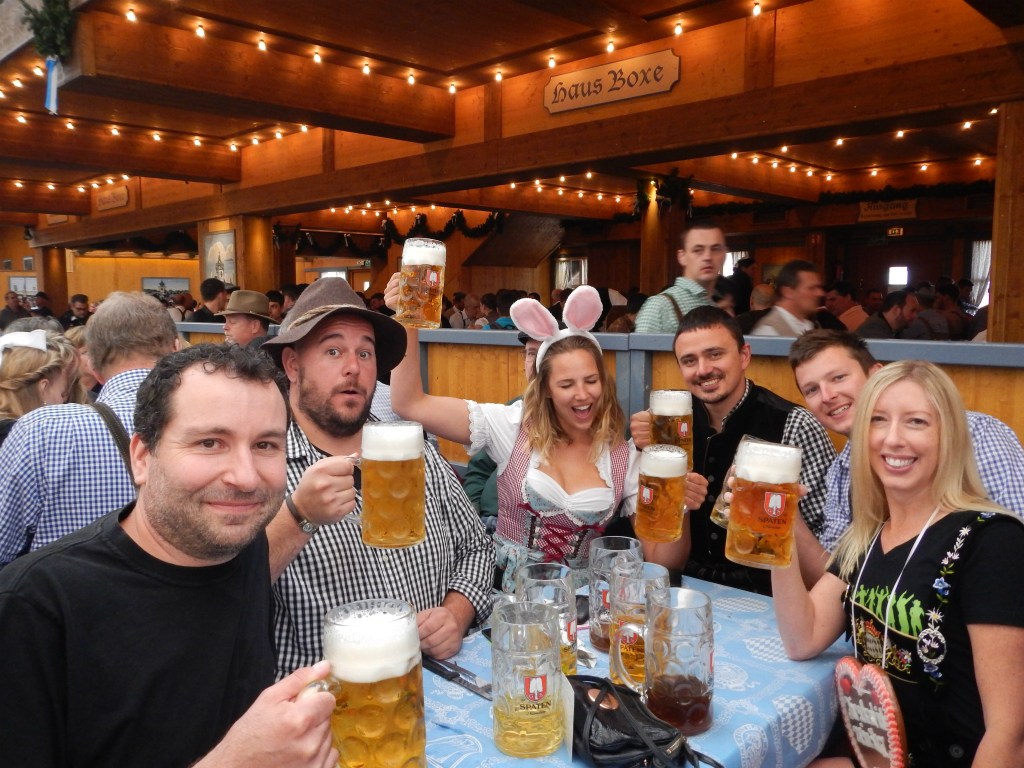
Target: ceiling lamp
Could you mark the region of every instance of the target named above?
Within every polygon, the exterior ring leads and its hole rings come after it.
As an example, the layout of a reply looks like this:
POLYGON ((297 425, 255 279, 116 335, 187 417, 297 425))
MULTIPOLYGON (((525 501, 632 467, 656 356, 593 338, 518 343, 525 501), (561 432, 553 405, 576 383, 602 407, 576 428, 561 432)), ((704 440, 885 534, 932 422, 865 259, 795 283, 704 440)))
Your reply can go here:
POLYGON ((970 121, 966 121, 963 125, 964 130, 965 129, 970 129, 972 124, 970 121))
POLYGON ((753 16, 758 16, 761 12, 761 10, 760 3, 755 1, 752 13, 753 16))
POLYGON ((32 69, 34 75, 41 77, 45 75, 43 71, 40 67, 37 66, 32 69))
POLYGON ((415 79, 413 74, 409 73, 407 80, 410 85, 415 83, 415 79))
POLYGON ((266 51, 267 47, 265 41, 261 38, 258 42, 258 49, 261 51, 266 51))
POLYGON ((370 67, 368 63, 364 63, 362 70, 363 74, 370 74, 370 67))
POLYGON ((255 137, 251 139, 253 145, 258 145, 259 143, 259 139, 256 137, 255 137))
POLYGON ((193 142, 195 146, 201 146, 201 142, 199 138, 194 138, 193 142))
POLYGON ((502 80, 502 73, 499 69, 495 76, 495 80, 499 82, 502 80))
POLYGON ((67 129, 72 130, 74 129, 74 125, 71 121, 67 121, 66 124, 67 129))
POLYGON ((606 51, 611 54, 615 49, 614 43, 611 41, 609 41, 606 47, 606 51))
POLYGON ((203 24, 199 24, 196 29, 196 35, 200 37, 205 37, 205 31, 202 25, 203 24))
POLYGON ((677 23, 675 26, 674 31, 675 35, 680 35, 683 31, 683 27, 681 23, 677 23))
POLYGON ((788 152, 788 146, 783 146, 780 150, 784 153, 788 152))
POLYGON ((556 62, 554 57, 553 56, 549 58, 549 60, 548 64, 549 68, 552 68, 556 66, 556 62))
POLYGON ((155 133, 154 135, 153 133, 153 138, 155 141, 159 141, 161 140, 161 136, 160 135, 155 133))
POLYGON ((308 132, 308 126, 304 125, 301 125, 300 127, 302 132, 308 132))
POLYGON ((281 131, 276 131, 275 134, 275 138, 280 139, 284 136, 283 135, 281 131))
POLYGON ((233 141, 230 145, 231 152, 232 151, 237 152, 237 146, 233 141))
POLYGON ((119 132, 118 128, 115 127, 111 129, 111 134, 115 136, 119 136, 119 132))
POLYGON ((904 132, 903 130, 899 130, 898 132, 897 130, 896 136, 897 138, 901 138, 904 136, 904 132))
POLYGON ((15 78, 12 82, 13 82, 14 86, 18 88, 22 88, 24 86, 19 78, 15 78))
POLYGON ((137 20, 136 15, 133 8, 129 8, 126 14, 127 20, 133 22, 137 20))
POLYGON ((456 87, 454 83, 451 83, 449 87, 449 93, 454 94, 456 93, 456 87))
POLYGON ((23 115, 19 115, 16 119, 18 122, 23 124, 26 123, 26 119, 23 115))
POLYGON ((840 139, 837 139, 836 144, 838 146, 842 146, 844 141, 841 137, 840 139))
POLYGON ((322 59, 321 55, 320 55, 319 51, 315 51, 313 55, 313 59, 315 63, 321 63, 322 59))

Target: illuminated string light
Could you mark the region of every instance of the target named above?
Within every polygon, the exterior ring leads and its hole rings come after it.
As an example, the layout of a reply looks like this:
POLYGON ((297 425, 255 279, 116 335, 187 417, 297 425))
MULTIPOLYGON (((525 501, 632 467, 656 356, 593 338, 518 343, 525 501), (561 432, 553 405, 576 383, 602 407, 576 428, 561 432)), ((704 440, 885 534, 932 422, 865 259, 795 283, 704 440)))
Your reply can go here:
POLYGON ((758 157, 754 157, 752 160, 753 163, 756 164, 759 162, 759 158, 758 157))
POLYGON ((67 121, 66 124, 67 129, 72 130, 74 129, 74 125, 71 121, 67 121))
POLYGON ((236 152, 238 151, 237 145, 233 142, 230 145, 230 147, 231 151, 236 152))
POLYGON ((510 183, 510 185, 511 190, 516 188, 516 184, 514 182, 510 183))
POLYGON ((161 140, 161 136, 158 134, 153 134, 153 138, 155 141, 159 141, 161 140))
POLYGON ((620 196, 616 196, 615 201, 617 202, 621 202, 621 198, 620 196))
POLYGON ((454 94, 456 93, 456 87, 454 83, 451 83, 449 87, 449 93, 454 94))
POLYGON ((193 142, 195 146, 201 146, 201 142, 199 138, 194 138, 193 142))
POLYGON ((970 129, 972 125, 971 121, 966 121, 963 125, 964 130, 965 129, 970 129))
POLYGON ((336 209, 333 207, 330 209, 331 213, 336 213, 336 209))
POLYGON ((563 195, 563 190, 561 189, 558 190, 558 195, 563 195))
POLYGON ((266 51, 267 47, 265 41, 261 38, 258 42, 258 49, 261 51, 266 51))
POLYGON ((586 176, 587 179, 591 179, 593 175, 592 172, 587 171, 586 176))
POLYGON ((584 194, 582 191, 579 191, 578 193, 578 197, 582 198, 584 194))
POLYGON ((826 181, 831 181, 833 175, 829 174, 827 175, 826 176, 826 181))
POLYGON ((539 179, 538 179, 533 183, 537 186, 540 186, 541 183, 539 179))
POLYGON ((549 68, 553 68, 556 66, 556 62, 554 57, 550 57, 549 60, 548 64, 549 68))
POLYGON ((761 11, 760 3, 755 1, 752 13, 753 16, 757 16, 760 15, 761 11))
POLYGON ((559 177, 560 182, 564 183, 566 179, 567 178, 563 175, 559 177))
POLYGON ((105 180, 108 185, 112 185, 114 183, 113 180, 114 179, 109 178, 105 180))
POLYGON ((674 31, 675 35, 680 35, 683 31, 683 27, 681 23, 677 23, 675 26, 674 31))
POLYGON ((300 127, 302 132, 308 132, 308 126, 304 125, 301 125, 300 127))
POLYGON ((362 210, 361 212, 365 217, 366 213, 366 210, 362 210))
POLYGON ((44 76, 44 72, 39 66, 33 68, 33 74, 40 77, 44 76))
POLYGON ((196 35, 200 37, 205 37, 205 31, 202 25, 203 24, 199 24, 196 29, 196 35))
POLYGON ((407 80, 410 85, 415 83, 415 79, 413 74, 409 74, 407 80))
POLYGON ((121 175, 123 180, 129 180, 129 178, 130 178, 128 174, 123 174, 121 175))
POLYGON ((838 146, 839 146, 843 145, 844 141, 841 137, 840 139, 837 139, 836 144, 838 146))
POLYGON ((253 145, 258 145, 259 143, 259 139, 255 137, 251 139, 251 141, 253 145))
POLYGON ((980 165, 982 164, 982 160, 980 159, 976 159, 974 163, 976 165, 980 165))
POLYGON ((877 169, 871 171, 871 176, 877 176, 878 173, 877 169))
POLYGON ((920 167, 920 170, 923 171, 927 170, 928 166, 926 164, 922 164, 920 167))
POLYGON ((18 122, 23 124, 27 122, 25 117, 23 115, 19 115, 16 119, 18 122))
POLYGON ((370 67, 368 63, 364 63, 362 70, 363 74, 370 74, 370 67))
POLYGON ((130 9, 127 11, 126 16, 127 20, 133 22, 137 20, 136 13, 135 15, 134 9, 130 9))
POLYGON ((791 173, 795 172, 796 170, 795 166, 791 166, 789 170, 790 170, 791 173))
POLYGON ((370 202, 367 202, 365 205, 366 208, 370 208, 371 204, 370 202))
POLYGON ((805 174, 809 177, 813 175, 813 171, 809 170, 805 174))
POLYGON ((788 146, 783 146, 780 150, 784 153, 788 152, 788 146))
POLYGON ((609 53, 613 52, 615 48, 614 43, 610 40, 606 47, 606 51, 609 53))
POLYGON ((13 85, 18 88, 22 88, 24 86, 19 78, 16 78, 12 80, 13 85))
POLYGON ((317 51, 315 51, 313 55, 313 59, 315 63, 321 63, 322 59, 321 54, 317 51))
POLYGON ((416 212, 416 206, 412 206, 411 209, 412 212, 416 212))
POLYGON ((775 168, 777 168, 779 164, 777 161, 776 161, 772 163, 772 167, 775 168))
POLYGON ((85 192, 85 188, 81 186, 80 186, 77 188, 80 193, 81 193, 85 192))
POLYGON ((393 213, 396 214, 398 213, 398 210, 396 206, 393 210, 393 213))
POLYGON ((432 204, 431 207, 432 210, 436 209, 436 205, 434 204, 432 204))
POLYGON ((904 136, 904 132, 903 130, 899 130, 898 132, 897 130, 896 136, 897 138, 901 138, 904 136))
POLYGON ((17 188, 20 188, 24 185, 19 181, 15 181, 14 184, 17 188))
POLYGON ((375 211, 375 216, 379 217, 380 215, 380 211, 375 211))
POLYGON ((281 131, 276 131, 275 134, 275 138, 280 139, 284 136, 283 135, 281 131))
POLYGON ((94 182, 92 183, 91 184, 92 188, 97 189, 99 188, 99 184, 95 182, 94 182))
POLYGON ((119 132, 118 128, 115 127, 111 129, 111 134, 115 136, 119 136, 119 132))
POLYGON ((597 198, 599 201, 603 199, 603 196, 600 192, 597 196, 597 198))
POLYGON ((731 154, 731 158, 733 159, 737 159, 738 157, 738 153, 734 152, 731 154))
POLYGON ((390 201, 389 199, 385 199, 385 205, 390 205, 390 201))
POLYGON ((498 71, 495 76, 495 80, 499 82, 502 80, 502 72, 498 71))

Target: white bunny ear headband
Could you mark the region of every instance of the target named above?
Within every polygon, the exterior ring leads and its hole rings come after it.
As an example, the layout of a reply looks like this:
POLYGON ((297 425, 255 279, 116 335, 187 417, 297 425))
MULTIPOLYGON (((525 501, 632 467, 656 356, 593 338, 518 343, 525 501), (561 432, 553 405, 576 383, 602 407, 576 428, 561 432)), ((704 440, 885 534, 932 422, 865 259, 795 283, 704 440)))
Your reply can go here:
POLYGON ((35 349, 41 351, 46 351, 47 346, 46 341, 46 330, 42 329, 37 329, 29 332, 18 332, 10 333, 0 337, 0 362, 2 362, 4 349, 19 347, 26 347, 35 349))
POLYGON ((510 315, 516 326, 532 338, 542 342, 536 358, 536 366, 538 373, 544 356, 553 343, 570 336, 581 336, 587 338, 600 350, 601 348, 595 337, 589 332, 598 321, 603 311, 603 307, 597 290, 587 285, 574 289, 565 303, 563 310, 563 321, 567 327, 561 331, 558 327, 558 323, 548 310, 534 299, 520 299, 512 305, 510 315))

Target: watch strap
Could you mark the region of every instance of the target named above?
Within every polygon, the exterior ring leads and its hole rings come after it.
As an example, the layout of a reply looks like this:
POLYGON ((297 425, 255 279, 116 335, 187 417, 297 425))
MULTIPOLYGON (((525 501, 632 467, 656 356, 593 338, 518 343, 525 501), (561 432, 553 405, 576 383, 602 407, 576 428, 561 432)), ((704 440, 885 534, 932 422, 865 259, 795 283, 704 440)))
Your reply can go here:
POLYGON ((312 533, 317 530, 319 526, 307 520, 299 511, 293 500, 291 493, 285 495, 285 503, 290 512, 298 523, 303 532, 308 533, 312 533))

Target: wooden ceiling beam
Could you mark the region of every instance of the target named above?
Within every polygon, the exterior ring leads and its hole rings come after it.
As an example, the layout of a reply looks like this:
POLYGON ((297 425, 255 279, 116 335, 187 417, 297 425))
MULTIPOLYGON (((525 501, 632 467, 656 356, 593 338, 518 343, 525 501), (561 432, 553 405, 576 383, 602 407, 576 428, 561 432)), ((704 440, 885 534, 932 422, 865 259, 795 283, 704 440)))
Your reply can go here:
POLYGON ((46 184, 34 182, 25 182, 18 188, 11 180, 0 181, 0 210, 17 213, 82 215, 89 214, 91 210, 90 194, 81 193, 72 188, 57 186, 51 191, 46 184))
POLYGON ((115 137, 108 129, 80 121, 72 121, 73 129, 67 129, 67 119, 53 116, 0 110, 0 160, 22 164, 81 171, 85 174, 125 174, 219 184, 241 181, 240 153, 231 151, 227 146, 206 144, 196 147, 192 142, 166 138, 156 141, 150 133, 146 135, 124 131, 115 137), (17 121, 19 114, 27 120, 24 124, 17 121))
POLYGON ((1024 5, 1018 0, 963 0, 968 4, 996 25, 1002 28, 1008 28, 1024 24, 1024 5))
POLYGON ((602 200, 598 200, 595 193, 585 193, 581 199, 575 190, 565 190, 562 195, 557 195, 557 189, 544 185, 539 193, 532 184, 518 184, 514 190, 508 185, 487 187, 422 196, 409 202, 441 205, 446 207, 472 210, 533 213, 569 218, 609 219, 617 212, 628 213, 632 211, 633 195, 622 196, 620 203, 615 203, 615 195, 604 194, 602 200))
POLYGON ((201 37, 184 30, 160 26, 100 12, 81 13, 71 60, 66 65, 61 87, 79 93, 178 107, 227 116, 304 124, 416 142, 427 142, 452 137, 455 132, 455 101, 445 90, 422 84, 411 85, 400 80, 314 60, 227 40, 201 37))
POLYGON ((519 3, 590 28, 608 33, 646 30, 647 22, 643 17, 628 12, 601 0, 517 0, 519 3))
POLYGON ((6 211, 0 211, 0 226, 30 226, 35 227, 38 223, 38 214, 19 213, 6 211))

